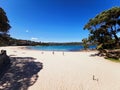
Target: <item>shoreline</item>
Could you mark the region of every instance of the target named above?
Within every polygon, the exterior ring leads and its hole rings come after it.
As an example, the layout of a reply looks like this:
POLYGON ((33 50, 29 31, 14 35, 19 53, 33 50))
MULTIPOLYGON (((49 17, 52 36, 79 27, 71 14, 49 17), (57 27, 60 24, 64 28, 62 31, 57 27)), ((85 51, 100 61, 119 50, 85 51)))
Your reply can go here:
MULTIPOLYGON (((69 51, 65 50, 66 51, 62 50, 43 50, 37 49, 39 50, 35 49, 29 48, 29 46, 1 46, 0 48, 4 48, 7 47, 5 48, 9 47, 13 48, 11 47, 16 48, 29 50, 38 51, 51 52, 53 51, 58 52, 91 52, 94 51, 92 52, 96 51, 95 52, 99 50, 95 49, 91 49, 83 50, 85 49, 75 50, 67 50, 69 51)), ((31 46, 30 45, 30 47, 31 47, 31 46)))
MULTIPOLYGON (((50 52, 54 51, 55 52, 86 52, 99 51, 96 49, 91 49, 83 50, 85 49, 77 50, 72 50, 74 51, 70 50, 43 50, 37 49, 39 50, 35 49, 29 48, 29 46, 22 46, 21 50, 22 49, 25 49, 38 51, 41 51, 48 52, 46 51, 50 52)), ((19 45, 19 47, 20 47, 20 46, 19 45)), ((30 47, 31 47, 31 46, 30 45, 30 47)))
MULTIPOLYGON (((3 49, 7 50, 7 55, 11 57, 17 58, 20 60, 26 58, 25 60, 29 61, 29 60, 33 58, 34 59, 33 62, 36 63, 42 63, 43 65, 43 69, 36 73, 37 77, 33 85, 29 86, 28 89, 29 90, 89 90, 120 90, 120 86, 119 88, 120 82, 120 63, 115 63, 108 60, 106 60, 102 57, 95 56, 91 56, 98 52, 94 51, 86 52, 65 52, 63 56, 62 52, 58 52, 56 51, 53 55, 52 51, 44 51, 44 53, 42 55, 41 51, 26 49, 25 46, 20 46, 18 47, 14 46, 12 47, 0 47, 0 50, 3 49)), ((29 79, 34 81, 34 77, 32 77, 29 79)), ((20 66, 21 65, 20 63, 16 66, 20 66)), ((31 70, 35 68, 34 66, 31 70)), ((34 63, 30 64, 31 65, 34 63)))

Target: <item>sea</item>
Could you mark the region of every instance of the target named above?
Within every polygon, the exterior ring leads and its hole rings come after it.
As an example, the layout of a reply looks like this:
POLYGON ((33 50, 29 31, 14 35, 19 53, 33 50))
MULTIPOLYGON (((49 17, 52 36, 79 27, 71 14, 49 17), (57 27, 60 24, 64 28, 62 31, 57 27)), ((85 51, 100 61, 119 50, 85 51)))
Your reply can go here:
MULTIPOLYGON (((77 51, 84 50, 84 47, 81 45, 54 45, 50 46, 28 46, 27 48, 35 50, 39 50, 48 51, 77 51)), ((90 50, 95 49, 96 49, 96 46, 95 45, 91 45, 91 47, 90 45, 88 49, 92 49, 90 50)))

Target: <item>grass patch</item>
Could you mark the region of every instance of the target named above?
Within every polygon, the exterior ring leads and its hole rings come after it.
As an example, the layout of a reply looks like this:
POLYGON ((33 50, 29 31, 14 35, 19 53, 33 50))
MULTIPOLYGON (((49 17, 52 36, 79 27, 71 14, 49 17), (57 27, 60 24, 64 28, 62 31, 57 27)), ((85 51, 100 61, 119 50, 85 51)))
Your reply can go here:
POLYGON ((113 62, 120 63, 120 59, 108 58, 105 59, 109 60, 113 62))

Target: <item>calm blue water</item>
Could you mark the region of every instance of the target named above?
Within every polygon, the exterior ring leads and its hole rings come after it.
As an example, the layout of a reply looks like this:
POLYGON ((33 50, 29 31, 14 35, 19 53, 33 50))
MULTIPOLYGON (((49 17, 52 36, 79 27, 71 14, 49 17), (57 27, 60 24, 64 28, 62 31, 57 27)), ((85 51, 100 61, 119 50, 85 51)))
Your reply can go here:
MULTIPOLYGON (((84 46, 78 45, 67 45, 69 46, 65 45, 66 46, 62 45, 58 45, 60 46, 30 46, 27 48, 37 50, 51 51, 77 51, 85 49, 82 47, 84 46)), ((90 46, 89 49, 95 49, 96 48, 95 44, 94 46, 90 46)))

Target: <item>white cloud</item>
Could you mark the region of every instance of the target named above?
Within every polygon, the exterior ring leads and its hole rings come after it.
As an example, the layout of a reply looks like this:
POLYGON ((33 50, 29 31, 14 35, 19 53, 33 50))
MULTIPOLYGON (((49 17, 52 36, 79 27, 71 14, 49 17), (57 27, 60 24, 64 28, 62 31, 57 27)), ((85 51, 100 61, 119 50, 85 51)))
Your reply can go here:
POLYGON ((34 41, 38 41, 38 38, 32 37, 31 40, 34 41))
POLYGON ((29 32, 29 30, 26 30, 26 32, 29 32))

